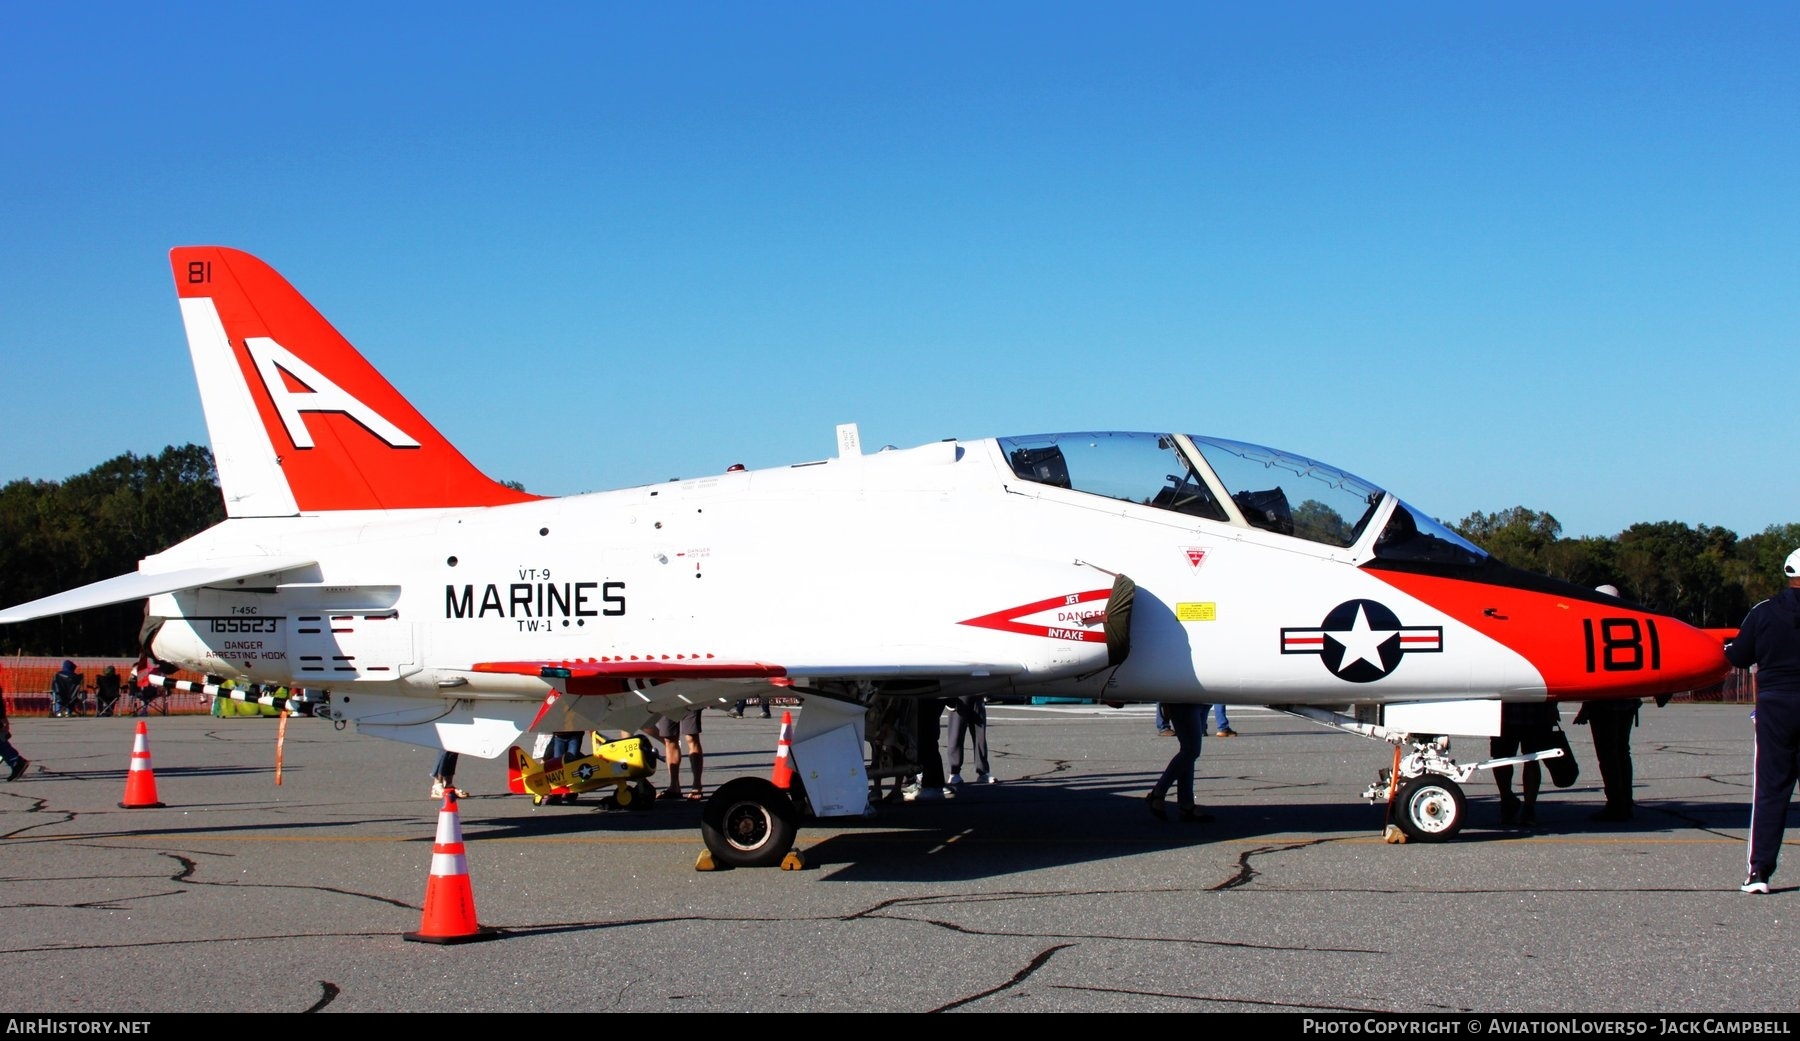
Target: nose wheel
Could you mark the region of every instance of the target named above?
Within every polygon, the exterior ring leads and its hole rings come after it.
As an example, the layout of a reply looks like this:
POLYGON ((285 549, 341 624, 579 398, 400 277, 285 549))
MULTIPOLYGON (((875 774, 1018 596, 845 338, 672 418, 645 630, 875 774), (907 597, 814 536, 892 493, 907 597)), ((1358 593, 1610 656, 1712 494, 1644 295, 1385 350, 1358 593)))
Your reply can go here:
POLYGON ((1430 774, 1412 778, 1404 782, 1395 796, 1392 811, 1396 823, 1410 839, 1427 842, 1445 841, 1458 834, 1466 820, 1467 801, 1461 786, 1452 779, 1430 774))

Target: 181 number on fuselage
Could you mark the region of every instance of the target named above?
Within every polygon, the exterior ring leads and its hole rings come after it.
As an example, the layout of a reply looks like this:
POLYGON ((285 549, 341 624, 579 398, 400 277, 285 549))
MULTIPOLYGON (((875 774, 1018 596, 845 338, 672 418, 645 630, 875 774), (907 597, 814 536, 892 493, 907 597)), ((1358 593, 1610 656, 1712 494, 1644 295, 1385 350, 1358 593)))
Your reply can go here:
POLYGON ((1618 672, 1661 669, 1661 647, 1654 619, 1623 618, 1600 618, 1597 631, 1594 619, 1583 619, 1586 672, 1618 672))

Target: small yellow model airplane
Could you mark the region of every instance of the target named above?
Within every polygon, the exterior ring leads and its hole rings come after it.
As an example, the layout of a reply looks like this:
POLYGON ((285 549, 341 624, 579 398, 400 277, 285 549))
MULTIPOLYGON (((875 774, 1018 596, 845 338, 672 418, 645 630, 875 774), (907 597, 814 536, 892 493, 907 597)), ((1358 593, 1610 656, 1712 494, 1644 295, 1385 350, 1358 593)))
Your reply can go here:
POLYGON ((531 794, 534 805, 574 803, 580 794, 607 786, 614 789, 607 799, 621 808, 648 809, 657 792, 648 779, 655 771, 656 759, 648 739, 640 735, 607 741, 593 734, 593 755, 536 760, 518 746, 510 747, 508 779, 511 792, 531 794))

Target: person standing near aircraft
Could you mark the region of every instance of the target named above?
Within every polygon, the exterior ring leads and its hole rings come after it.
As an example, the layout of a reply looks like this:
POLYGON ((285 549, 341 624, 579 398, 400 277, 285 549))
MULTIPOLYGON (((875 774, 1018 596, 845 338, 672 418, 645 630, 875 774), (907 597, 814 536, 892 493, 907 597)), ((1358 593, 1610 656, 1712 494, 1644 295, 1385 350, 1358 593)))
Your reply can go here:
POLYGON ((694 801, 702 801, 705 797, 702 776, 705 757, 701 738, 702 728, 701 723, 702 707, 691 708, 684 716, 679 728, 691 774, 691 784, 685 798, 694 801))
POLYGON ((30 762, 19 754, 11 743, 12 734, 5 707, 4 688, 0 686, 0 759, 9 767, 8 782, 16 780, 26 772, 30 762))
MULTIPOLYGON (((1490 754, 1496 758, 1541 751, 1552 746, 1559 713, 1554 705, 1546 702, 1538 703, 1509 702, 1502 705, 1501 734, 1490 739, 1490 754)), ((1521 774, 1521 793, 1514 793, 1511 788, 1514 769, 1512 765, 1497 766, 1492 770, 1501 800, 1501 825, 1536 826, 1535 805, 1542 781, 1542 769, 1536 760, 1523 763, 1521 774)))
POLYGON ((701 707, 689 708, 678 722, 666 715, 657 717, 645 730, 661 739, 670 773, 669 785, 657 798, 668 800, 686 799, 699 800, 705 798, 702 783, 704 755, 701 739, 701 707), (680 778, 680 766, 683 756, 684 745, 693 779, 691 788, 684 793, 680 778))
MULTIPOLYGON (((1630 743, 1632 729, 1638 724, 1641 698, 1583 702, 1572 724, 1589 726, 1602 778, 1606 801, 1604 808, 1591 815, 1590 819, 1599 822, 1622 822, 1631 820, 1634 814, 1632 789, 1633 777, 1630 743)), ((1596 587, 1597 591, 1615 597, 1621 595, 1616 586, 1606 584, 1596 587)))
POLYGON ((1179 818, 1184 821, 1200 823, 1212 820, 1212 815, 1199 812, 1195 806, 1194 785, 1194 770, 1199 757, 1211 706, 1191 703, 1167 703, 1162 708, 1178 739, 1178 749, 1147 797, 1147 803, 1151 814, 1160 820, 1167 820, 1165 800, 1171 785, 1176 789, 1179 818))
POLYGON ((1213 712, 1215 719, 1215 729, 1214 736, 1224 738, 1237 736, 1237 732, 1231 728, 1227 713, 1227 706, 1222 703, 1218 703, 1213 706, 1213 712))
POLYGON ((1591 815, 1590 819, 1597 822, 1627 822, 1634 817, 1633 768, 1630 745, 1632 730, 1638 723, 1642 699, 1585 701, 1572 723, 1589 726, 1605 792, 1605 806, 1591 815))
MULTIPOLYGON (((933 695, 913 699, 916 713, 915 731, 920 772, 912 783, 903 790, 903 799, 907 801, 940 799, 955 793, 945 777, 943 757, 939 749, 942 716, 946 703, 943 698, 933 695)), ((931 689, 937 690, 935 683, 931 689)))
POLYGON ((969 736, 975 756, 978 784, 989 784, 998 782, 990 770, 985 699, 980 694, 953 699, 949 704, 951 711, 947 738, 950 775, 947 782, 952 788, 964 784, 961 772, 964 755, 964 738, 969 736))
POLYGON ((565 759, 578 757, 583 733, 579 731, 563 731, 554 733, 548 747, 547 754, 549 758, 565 759))
MULTIPOLYGON (((1630 743, 1632 729, 1638 724, 1641 698, 1583 702, 1572 724, 1589 726, 1602 779, 1606 802, 1604 807, 1589 817, 1595 822, 1623 822, 1631 820, 1634 814, 1632 789, 1633 777, 1630 743)), ((1605 584, 1595 587, 1597 591, 1616 598, 1621 594, 1616 586, 1605 584)))
POLYGON ((871 783, 870 802, 903 801, 906 789, 915 781, 918 757, 915 738, 916 710, 910 699, 878 694, 872 698, 865 712, 865 731, 869 747, 869 771, 871 783), (889 778, 895 783, 892 793, 884 796, 883 788, 889 778))
POLYGON ((669 768, 669 784, 656 797, 660 800, 680 800, 683 796, 680 774, 681 750, 679 739, 679 724, 665 715, 658 715, 642 728, 644 733, 661 741, 662 757, 669 768))
POLYGON ((453 790, 459 798, 466 797, 468 792, 454 786, 454 777, 459 759, 459 753, 445 750, 441 752, 434 766, 431 794, 432 799, 442 799, 447 790, 453 790))
POLYGON ((1800 770, 1800 549, 1796 549, 1784 562, 1787 587, 1751 608, 1735 637, 1725 645, 1725 656, 1735 667, 1755 669, 1753 792, 1747 855, 1747 876, 1739 891, 1752 894, 1768 894, 1785 831, 1790 801, 1800 770))

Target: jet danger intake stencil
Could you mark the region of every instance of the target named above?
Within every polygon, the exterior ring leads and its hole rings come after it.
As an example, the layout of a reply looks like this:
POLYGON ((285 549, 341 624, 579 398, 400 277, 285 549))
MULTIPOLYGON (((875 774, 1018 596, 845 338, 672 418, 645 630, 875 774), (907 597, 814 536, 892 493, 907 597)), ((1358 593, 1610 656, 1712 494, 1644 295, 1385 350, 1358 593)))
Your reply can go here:
POLYGON ((1110 587, 1061 596, 1005 609, 974 618, 963 620, 960 624, 1062 640, 1077 641, 1105 640, 1103 628, 1106 616, 1106 603, 1111 593, 1110 587))
POLYGON ((1281 632, 1281 653, 1319 655, 1327 669, 1336 677, 1354 683, 1370 683, 1393 673, 1407 652, 1442 652, 1442 626, 1403 626, 1391 610, 1377 601, 1359 599, 1345 602, 1332 609, 1318 628, 1282 627, 1281 632))

